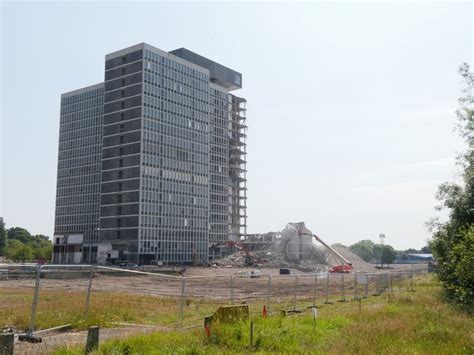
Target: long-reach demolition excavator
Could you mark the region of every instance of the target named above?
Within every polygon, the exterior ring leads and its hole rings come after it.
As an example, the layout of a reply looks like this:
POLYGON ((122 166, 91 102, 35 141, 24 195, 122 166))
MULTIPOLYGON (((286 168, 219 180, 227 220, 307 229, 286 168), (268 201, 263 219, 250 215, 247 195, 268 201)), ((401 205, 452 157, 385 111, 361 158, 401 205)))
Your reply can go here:
POLYGON ((333 248, 324 242, 321 238, 314 234, 302 231, 303 230, 298 230, 298 235, 308 235, 313 237, 330 251, 341 263, 340 265, 336 265, 331 267, 328 272, 335 273, 349 273, 353 268, 351 263, 338 252, 333 248))

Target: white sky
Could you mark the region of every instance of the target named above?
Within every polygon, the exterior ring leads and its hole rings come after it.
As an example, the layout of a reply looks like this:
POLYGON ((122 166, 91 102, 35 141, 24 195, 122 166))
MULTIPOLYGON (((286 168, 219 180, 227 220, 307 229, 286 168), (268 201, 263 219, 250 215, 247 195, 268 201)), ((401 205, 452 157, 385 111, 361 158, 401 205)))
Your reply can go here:
POLYGON ((379 233, 386 233, 386 242, 397 248, 422 247, 429 236, 424 224, 434 213, 436 185, 456 177, 454 158, 462 149, 462 143, 454 131, 456 102, 459 92, 458 65, 472 60, 473 10, 471 3, 403 3, 397 4, 357 3, 317 4, 143 3, 24 3, 2 2, 2 8, 1 169, 0 215, 4 216, 7 227, 22 226, 34 233, 53 235, 60 93, 103 81, 104 54, 141 42, 146 42, 164 50, 185 47, 243 73, 243 89, 234 93, 248 99, 248 195, 249 233, 281 230, 287 222, 304 221, 309 228, 329 242, 353 243, 364 238, 376 240, 379 233))

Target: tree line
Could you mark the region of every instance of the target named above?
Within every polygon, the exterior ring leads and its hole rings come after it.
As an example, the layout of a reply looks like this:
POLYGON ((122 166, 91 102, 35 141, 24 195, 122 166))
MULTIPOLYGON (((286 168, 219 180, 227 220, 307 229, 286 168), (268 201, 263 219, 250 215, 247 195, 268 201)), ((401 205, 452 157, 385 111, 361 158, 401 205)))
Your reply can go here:
POLYGON ((6 229, 3 222, 0 226, 0 254, 7 258, 8 260, 17 261, 50 261, 51 259, 53 247, 51 242, 47 236, 39 234, 40 235, 31 235, 26 229, 19 227, 14 227, 6 229))
POLYGON ((366 239, 367 240, 362 240, 350 246, 350 250, 367 262, 374 263, 379 263, 383 266, 392 264, 397 258, 403 261, 408 261, 408 254, 417 253, 429 253, 430 251, 428 247, 424 247, 420 252, 415 249, 410 249, 403 251, 399 251, 395 250, 392 246, 388 245, 377 244, 370 240, 366 239))
POLYGON ((462 170, 461 182, 455 183, 445 183, 439 186, 436 198, 443 204, 436 209, 445 209, 450 213, 447 222, 442 222, 437 218, 432 219, 428 224, 433 233, 433 238, 430 244, 438 264, 437 271, 438 276, 443 285, 446 297, 471 313, 474 313, 474 73, 470 71, 470 66, 466 63, 459 68, 459 73, 462 79, 463 85, 458 103, 458 109, 456 113, 458 118, 458 132, 465 141, 467 150, 457 158, 458 165, 462 170))

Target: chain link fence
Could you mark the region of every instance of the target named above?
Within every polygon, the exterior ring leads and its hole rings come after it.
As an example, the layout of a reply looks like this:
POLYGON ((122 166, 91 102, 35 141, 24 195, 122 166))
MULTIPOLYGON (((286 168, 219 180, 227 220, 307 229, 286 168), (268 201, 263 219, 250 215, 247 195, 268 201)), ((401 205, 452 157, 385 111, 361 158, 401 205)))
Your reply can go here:
POLYGON ((109 328, 124 327, 137 327, 155 329, 171 329, 201 326, 204 318, 212 314, 219 306, 243 304, 248 305, 251 317, 266 314, 277 314, 281 312, 300 312, 305 309, 323 304, 330 304, 381 295, 387 292, 391 294, 414 291, 416 276, 426 272, 427 268, 419 268, 406 271, 384 271, 372 273, 357 272, 348 274, 329 273, 323 274, 303 274, 279 275, 270 273, 242 271, 232 275, 195 276, 187 277, 92 265, 30 265, 0 270, 0 325, 25 330, 24 338, 30 341, 43 332, 67 326, 77 329, 85 329, 89 326, 96 325, 109 328))

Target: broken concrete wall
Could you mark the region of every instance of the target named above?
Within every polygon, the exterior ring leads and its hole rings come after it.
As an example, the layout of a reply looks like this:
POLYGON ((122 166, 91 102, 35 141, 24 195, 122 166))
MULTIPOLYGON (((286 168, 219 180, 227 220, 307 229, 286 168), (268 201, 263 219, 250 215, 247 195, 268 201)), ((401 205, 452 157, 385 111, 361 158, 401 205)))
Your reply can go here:
POLYGON ((310 235, 303 235, 300 233, 307 233, 311 234, 311 232, 305 227, 304 222, 299 222, 297 223, 289 223, 281 233, 281 239, 279 245, 280 250, 285 254, 288 261, 297 261, 310 258, 309 257, 313 252, 314 248, 313 241, 313 237, 310 235))

